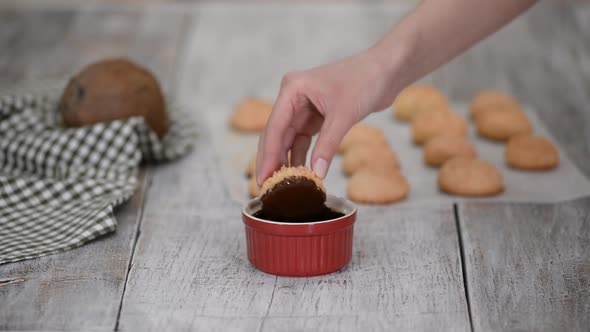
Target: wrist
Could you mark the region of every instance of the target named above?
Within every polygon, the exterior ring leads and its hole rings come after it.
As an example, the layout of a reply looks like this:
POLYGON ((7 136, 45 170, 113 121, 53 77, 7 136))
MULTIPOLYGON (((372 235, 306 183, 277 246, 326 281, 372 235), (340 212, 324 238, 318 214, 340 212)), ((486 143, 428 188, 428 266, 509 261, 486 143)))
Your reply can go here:
POLYGON ((414 57, 414 44, 411 38, 404 36, 394 35, 388 34, 368 51, 373 53, 376 60, 388 81, 389 87, 397 93, 406 86, 414 82, 417 78, 413 73, 414 66, 412 66, 412 61, 414 57))
POLYGON ((386 37, 378 43, 364 52, 362 56, 366 58, 370 68, 371 73, 370 77, 377 94, 377 108, 381 110, 389 107, 399 92, 405 87, 410 84, 416 79, 411 72, 413 66, 411 66, 412 54, 412 43, 407 42, 402 38, 394 40, 386 37))

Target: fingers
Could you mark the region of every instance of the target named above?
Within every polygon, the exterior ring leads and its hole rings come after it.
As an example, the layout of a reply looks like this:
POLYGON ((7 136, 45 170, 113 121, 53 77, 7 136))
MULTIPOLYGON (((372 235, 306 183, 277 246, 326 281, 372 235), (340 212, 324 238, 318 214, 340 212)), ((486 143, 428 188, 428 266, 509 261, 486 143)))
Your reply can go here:
POLYGON ((352 125, 351 121, 347 121, 341 117, 335 116, 333 114, 325 119, 318 138, 312 153, 311 163, 313 171, 321 178, 325 178, 332 159, 337 150, 339 144, 346 133, 350 129, 352 125))
POLYGON ((284 134, 286 133, 293 116, 293 110, 291 101, 291 97, 285 89, 281 89, 279 96, 273 107, 273 111, 266 126, 266 128, 259 141, 257 163, 257 182, 260 187, 263 181, 267 178, 277 169, 281 166, 282 162, 286 155, 287 151, 284 147, 284 134))
POLYGON ((297 135, 294 140, 291 150, 291 166, 305 166, 307 152, 311 143, 311 137, 308 135, 297 135))
POLYGON ((263 158, 263 147, 265 140, 265 136, 264 131, 260 136, 259 138, 257 151, 256 158, 256 173, 255 175, 257 179, 257 183, 259 187, 261 186, 261 182, 258 181, 259 177, 258 175, 260 167, 261 167, 263 158))
POLYGON ((283 135, 283 141, 281 150, 280 155, 281 166, 285 165, 289 166, 290 162, 289 156, 289 152, 294 143, 295 139, 297 135, 296 130, 291 127, 289 127, 283 135))

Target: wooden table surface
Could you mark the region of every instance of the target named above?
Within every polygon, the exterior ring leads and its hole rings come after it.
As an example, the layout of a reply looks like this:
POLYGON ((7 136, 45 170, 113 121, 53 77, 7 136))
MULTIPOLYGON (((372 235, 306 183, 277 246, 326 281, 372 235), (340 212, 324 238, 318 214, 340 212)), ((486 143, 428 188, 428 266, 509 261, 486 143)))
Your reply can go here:
MULTIPOLYGON (((0 266, 0 330, 231 330, 288 331, 451 330, 495 331, 500 330, 590 330, 590 197, 556 204, 464 203, 433 208, 371 207, 392 218, 372 218, 356 225, 353 261, 340 273, 314 278, 279 278, 256 271, 247 262, 243 226, 239 219, 239 204, 230 199, 219 173, 209 134, 203 131, 190 155, 177 162, 142 169, 140 186, 132 200, 117 208, 118 231, 80 248, 55 255, 0 266)), ((322 3, 271 4, 264 1, 209 3, 182 1, 150 1, 140 7, 137 0, 121 5, 114 1, 93 1, 80 7, 76 1, 49 1, 40 3, 29 0, 0 2, 0 88, 36 78, 70 75, 86 63, 108 56, 127 55, 155 71, 168 93, 191 107, 197 120, 205 117, 209 105, 232 104, 249 94, 274 95, 283 73, 332 61, 369 46, 411 7, 411 1, 375 3, 326 1, 322 3)), ((426 78, 444 89, 453 99, 466 100, 482 88, 504 88, 533 106, 558 141, 587 177, 590 173, 590 4, 543 2, 503 30, 426 78)))

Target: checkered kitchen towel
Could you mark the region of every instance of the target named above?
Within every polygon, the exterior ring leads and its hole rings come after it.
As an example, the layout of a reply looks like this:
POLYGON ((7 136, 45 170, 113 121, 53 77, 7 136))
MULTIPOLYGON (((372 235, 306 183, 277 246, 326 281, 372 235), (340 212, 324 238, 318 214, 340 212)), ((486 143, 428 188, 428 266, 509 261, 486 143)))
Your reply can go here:
POLYGON ((162 161, 174 159, 186 153, 195 137, 195 127, 180 110, 172 105, 167 105, 171 124, 168 134, 161 142, 140 117, 79 128, 63 129, 58 124, 59 115, 57 107, 61 89, 37 89, 34 93, 4 95, 0 96, 0 264, 37 257, 77 247, 102 235, 114 231, 117 225, 113 213, 113 207, 130 198, 136 188, 138 167, 141 161, 162 161))

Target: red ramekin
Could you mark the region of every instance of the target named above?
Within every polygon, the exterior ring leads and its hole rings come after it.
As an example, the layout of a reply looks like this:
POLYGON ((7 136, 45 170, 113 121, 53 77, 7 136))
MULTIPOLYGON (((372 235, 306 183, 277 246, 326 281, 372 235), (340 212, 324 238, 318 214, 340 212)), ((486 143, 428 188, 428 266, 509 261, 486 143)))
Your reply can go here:
POLYGON ((247 252, 248 258, 252 265, 263 272, 280 276, 305 277, 323 275, 337 271, 346 266, 352 257, 353 229, 357 211, 353 204, 344 199, 328 195, 326 205, 333 210, 343 213, 343 217, 320 222, 292 223, 277 222, 260 219, 252 216, 262 208, 259 198, 249 201, 242 211, 242 217, 246 230, 247 252))

